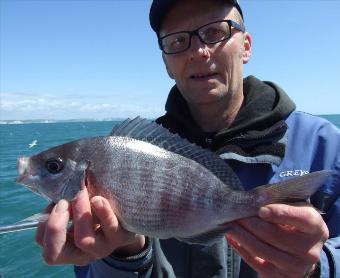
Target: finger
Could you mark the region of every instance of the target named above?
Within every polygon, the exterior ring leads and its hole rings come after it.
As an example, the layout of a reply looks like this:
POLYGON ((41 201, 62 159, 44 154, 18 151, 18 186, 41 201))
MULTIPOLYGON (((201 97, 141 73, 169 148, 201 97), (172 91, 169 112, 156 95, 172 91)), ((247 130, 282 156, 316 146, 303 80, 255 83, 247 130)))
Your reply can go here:
POLYGON ((233 240, 231 236, 227 235, 226 237, 229 243, 249 266, 263 278, 270 277, 284 277, 272 264, 258 257, 252 255, 241 245, 237 242, 233 240), (275 273, 275 276, 272 275, 275 273))
POLYGON ((91 261, 95 259, 91 254, 84 253, 84 252, 76 247, 73 243, 73 233, 68 231, 67 228, 70 217, 69 204, 66 200, 61 200, 53 209, 50 214, 50 216, 46 224, 45 232, 45 236, 43 242, 43 256, 46 263, 50 265, 70 264, 79 265, 87 265, 91 261))
POLYGON ((118 231, 119 227, 118 226, 118 221, 108 201, 104 198, 99 196, 96 196, 91 199, 91 204, 94 209, 94 213, 97 218, 106 237, 110 237, 112 232, 114 233, 118 231))
MULTIPOLYGON (((44 238, 46 225, 47 221, 41 221, 38 226, 36 231, 36 235, 35 237, 36 241, 39 246, 43 246, 43 240, 44 238)), ((48 213, 49 214, 52 210, 55 205, 55 203, 51 203, 45 208, 44 213, 48 213)))
POLYGON ((256 217, 241 219, 236 222, 248 231, 253 234, 258 238, 274 247, 296 256, 304 257, 306 260, 309 251, 319 242, 320 238, 306 234, 296 230, 291 229, 287 229, 279 225, 266 222, 256 217))
POLYGON ((305 263, 293 256, 266 243, 259 239, 254 235, 250 233, 239 225, 235 224, 232 231, 227 234, 236 241, 253 257, 258 257, 273 264, 279 271, 288 271, 294 274, 299 274, 305 272, 305 263))
POLYGON ((122 246, 127 245, 135 239, 135 234, 127 231, 121 228, 119 222, 110 205, 108 201, 104 198, 99 196, 94 196, 91 200, 95 215, 97 216, 100 224, 100 232, 96 236, 97 248, 100 248, 103 252, 105 249, 108 255, 117 248, 122 246))
POLYGON ((88 192, 85 186, 78 194, 76 199, 72 203, 72 213, 74 229, 74 238, 76 246, 84 251, 91 252, 95 243, 92 214, 90 202, 88 192))
POLYGON ((126 240, 129 236, 132 240, 135 234, 127 231, 121 228, 119 222, 110 205, 107 199, 99 196, 96 196, 90 200, 92 204, 95 212, 95 214, 98 218, 100 222, 101 228, 106 238, 114 240, 116 241, 121 239, 119 238, 123 238, 126 240))
POLYGON ((69 213, 69 203, 65 200, 60 200, 51 212, 48 220, 46 224, 44 237, 43 242, 43 256, 45 260, 48 264, 55 264, 59 262, 59 258, 62 254, 62 251, 66 243, 67 224, 68 224, 70 214, 69 213))
POLYGON ((108 255, 114 251, 124 254, 136 254, 140 252, 144 247, 145 243, 145 237, 128 231, 122 228, 107 199, 99 196, 96 196, 91 199, 91 203, 94 210, 94 214, 98 217, 100 225, 99 233, 97 233, 96 240, 101 250, 106 250, 108 255))
POLYGON ((327 227, 319 213, 313 208, 308 206, 304 207, 296 207, 291 205, 279 204, 273 204, 261 207, 258 213, 259 217, 269 222, 284 225, 289 225, 295 227, 300 231, 306 233, 318 233, 324 237, 328 239, 328 231, 327 227))

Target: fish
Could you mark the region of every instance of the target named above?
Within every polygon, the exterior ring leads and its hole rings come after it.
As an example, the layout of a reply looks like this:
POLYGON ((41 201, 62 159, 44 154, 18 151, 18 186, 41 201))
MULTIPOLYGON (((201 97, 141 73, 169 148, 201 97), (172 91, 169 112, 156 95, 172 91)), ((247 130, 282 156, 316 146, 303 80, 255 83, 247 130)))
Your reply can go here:
POLYGON ((311 173, 301 177, 287 180, 276 184, 260 186, 246 192, 238 177, 227 163, 213 152, 191 143, 178 135, 153 122, 138 117, 132 120, 129 119, 114 127, 110 135, 81 139, 57 146, 32 156, 18 158, 18 177, 16 182, 55 203, 62 199, 73 201, 79 192, 86 186, 90 196, 100 195, 107 198, 122 227, 131 232, 161 239, 174 238, 192 244, 210 245, 217 241, 231 228, 230 223, 235 220, 256 215, 259 208, 265 205, 275 203, 300 202, 309 198, 334 172, 326 170, 311 173))

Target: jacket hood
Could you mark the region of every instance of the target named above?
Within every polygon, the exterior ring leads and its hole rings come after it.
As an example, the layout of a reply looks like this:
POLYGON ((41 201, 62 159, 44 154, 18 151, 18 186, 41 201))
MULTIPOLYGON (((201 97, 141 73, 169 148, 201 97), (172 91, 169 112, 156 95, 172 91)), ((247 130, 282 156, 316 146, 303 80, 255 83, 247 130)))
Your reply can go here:
MULTIPOLYGON (((243 88, 245 98, 241 108, 232 125, 225 129, 218 131, 217 136, 230 137, 253 130, 261 130, 265 129, 281 120, 286 118, 291 112, 295 110, 295 104, 279 86, 272 82, 263 82, 253 76, 250 76, 244 79, 243 88)), ((165 108, 168 115, 175 119, 184 129, 188 130, 196 136, 205 132, 197 125, 190 112, 188 105, 175 85, 171 90, 168 97, 165 108)))
POLYGON ((295 110, 295 105, 285 92, 277 85, 271 82, 264 82, 252 76, 245 78, 243 84, 244 100, 240 110, 230 127, 214 132, 206 133, 197 124, 191 115, 189 107, 176 86, 171 89, 165 106, 167 113, 156 121, 172 131, 185 137, 190 141, 200 145, 204 147, 208 147, 219 154, 227 152, 234 152, 247 157, 269 153, 280 158, 284 157, 285 144, 278 143, 284 136, 287 130, 287 126, 284 121, 290 113, 295 110))

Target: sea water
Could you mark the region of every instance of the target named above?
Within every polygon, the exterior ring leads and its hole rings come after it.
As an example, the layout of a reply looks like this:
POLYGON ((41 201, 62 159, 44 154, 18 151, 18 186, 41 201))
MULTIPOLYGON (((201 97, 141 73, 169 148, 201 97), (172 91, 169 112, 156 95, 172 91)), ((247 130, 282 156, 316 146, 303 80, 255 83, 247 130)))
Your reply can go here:
MULTIPOLYGON (((16 164, 17 157, 22 156, 30 156, 44 150, 57 145, 81 138, 102 135, 108 135, 113 127, 117 122, 103 122, 46 123, 18 124, 6 124, 0 125, 0 225, 10 224, 42 211, 48 202, 25 188, 15 183, 15 179, 17 175, 16 164), (37 144, 30 148, 28 145, 37 139, 37 144)), ((35 242, 35 230, 28 230, 14 233, 4 234, 0 234, 0 278, 19 277, 74 277, 72 266, 47 266, 43 261, 40 248, 35 242)))
MULTIPOLYGON (((29 156, 57 145, 81 138, 104 135, 108 135, 113 127, 118 122, 110 121, 92 122, 54 123, 8 124, 0 125, 0 225, 11 224, 22 219, 42 211, 48 202, 21 186, 17 185, 14 181, 17 175, 16 164, 17 157, 22 156, 29 156), (30 148, 28 145, 37 139, 37 145, 30 148)), ((35 230, 28 230, 19 232, 0 235, 0 278, 19 277, 74 277, 72 266, 47 266, 43 261, 40 248, 35 242, 35 230)), ((340 115, 329 115, 324 117, 331 121, 340 128, 340 115)))

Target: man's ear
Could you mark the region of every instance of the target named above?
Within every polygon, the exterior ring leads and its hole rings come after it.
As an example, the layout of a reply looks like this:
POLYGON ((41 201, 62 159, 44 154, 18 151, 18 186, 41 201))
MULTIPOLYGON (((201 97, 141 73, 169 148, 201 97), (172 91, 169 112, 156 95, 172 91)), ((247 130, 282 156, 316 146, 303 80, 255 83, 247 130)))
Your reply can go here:
POLYGON ((252 41, 251 35, 249 33, 245 33, 244 36, 245 36, 244 40, 243 51, 242 56, 243 64, 247 64, 250 59, 252 53, 252 49, 251 45, 252 41))
POLYGON ((168 66, 166 58, 164 53, 162 53, 162 58, 166 68, 168 74, 171 79, 174 79, 174 76, 170 70, 168 66))

